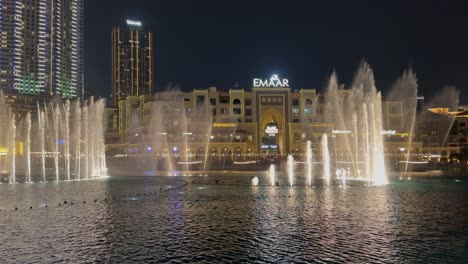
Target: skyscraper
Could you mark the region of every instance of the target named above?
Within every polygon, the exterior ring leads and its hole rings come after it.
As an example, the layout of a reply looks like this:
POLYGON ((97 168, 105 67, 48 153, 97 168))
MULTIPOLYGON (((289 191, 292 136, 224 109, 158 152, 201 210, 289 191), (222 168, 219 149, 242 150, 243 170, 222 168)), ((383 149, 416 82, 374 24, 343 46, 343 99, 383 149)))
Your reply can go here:
POLYGON ((140 21, 129 20, 122 26, 117 26, 113 28, 111 37, 112 43, 112 97, 113 105, 117 106, 118 102, 128 96, 150 95, 154 92, 152 91, 153 81, 153 66, 152 33, 144 30, 140 21))
POLYGON ((8 92, 36 95, 59 95, 65 98, 70 98, 78 96, 82 93, 84 78, 84 56, 83 52, 84 38, 84 0, 0 0, 0 88, 8 92))

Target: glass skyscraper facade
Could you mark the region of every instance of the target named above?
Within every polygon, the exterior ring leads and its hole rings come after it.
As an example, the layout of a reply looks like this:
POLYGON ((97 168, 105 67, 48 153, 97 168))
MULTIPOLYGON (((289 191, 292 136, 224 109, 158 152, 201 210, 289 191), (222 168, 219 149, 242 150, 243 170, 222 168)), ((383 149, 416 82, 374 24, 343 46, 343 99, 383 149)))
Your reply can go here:
POLYGON ((153 83, 153 66, 152 33, 144 30, 140 21, 127 20, 123 26, 117 26, 113 28, 111 36, 112 48, 112 98, 113 106, 117 106, 119 101, 124 99, 128 96, 135 96, 150 95, 154 92, 152 91, 153 83))
POLYGON ((80 96, 83 91, 84 79, 84 0, 0 0, 0 88, 9 93, 14 93, 34 95, 58 95, 64 98, 71 98, 80 96))

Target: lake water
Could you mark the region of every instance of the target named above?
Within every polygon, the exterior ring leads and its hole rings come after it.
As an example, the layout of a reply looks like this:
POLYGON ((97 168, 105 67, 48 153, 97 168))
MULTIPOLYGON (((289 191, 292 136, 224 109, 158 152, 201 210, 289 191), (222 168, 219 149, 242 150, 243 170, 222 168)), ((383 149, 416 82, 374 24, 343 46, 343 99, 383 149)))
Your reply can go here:
MULTIPOLYGON (((182 177, 115 177, 93 181, 22 184, 0 184, 0 263, 46 263, 57 262, 80 263, 161 263, 168 262, 181 263, 196 262, 215 263, 224 262, 243 263, 247 262, 266 263, 321 263, 468 263, 468 182, 450 180, 432 181, 397 181, 383 187, 351 186, 344 188, 338 186, 294 187, 250 186, 250 175, 238 176, 182 177)), ((260 177, 260 183, 268 184, 268 179, 260 177)))

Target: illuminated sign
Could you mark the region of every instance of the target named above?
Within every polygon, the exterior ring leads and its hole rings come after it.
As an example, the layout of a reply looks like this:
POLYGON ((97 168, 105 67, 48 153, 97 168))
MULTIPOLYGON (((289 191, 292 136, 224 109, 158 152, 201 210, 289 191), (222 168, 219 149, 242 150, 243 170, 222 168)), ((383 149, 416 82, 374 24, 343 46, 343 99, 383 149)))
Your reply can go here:
POLYGON ((126 20, 127 25, 134 26, 142 27, 140 26, 142 26, 142 22, 138 21, 130 20, 126 20))
POLYGON ((269 79, 262 80, 257 78, 253 79, 253 86, 256 87, 289 87, 289 80, 287 79, 281 79, 275 74, 269 79))
POLYGON ((220 127, 233 128, 237 127, 237 124, 235 123, 213 123, 213 127, 220 127))
POLYGON ((385 130, 381 132, 385 135, 395 135, 396 133, 396 131, 394 130, 385 130))
POLYGON ((350 134, 353 132, 349 130, 332 130, 332 133, 335 134, 350 134))
POLYGON ((279 133, 279 130, 277 126, 273 125, 267 125, 265 131, 265 133, 269 135, 270 136, 274 136, 279 133))
POLYGON ((277 149, 280 147, 277 145, 264 145, 262 144, 261 148, 264 149, 277 149))

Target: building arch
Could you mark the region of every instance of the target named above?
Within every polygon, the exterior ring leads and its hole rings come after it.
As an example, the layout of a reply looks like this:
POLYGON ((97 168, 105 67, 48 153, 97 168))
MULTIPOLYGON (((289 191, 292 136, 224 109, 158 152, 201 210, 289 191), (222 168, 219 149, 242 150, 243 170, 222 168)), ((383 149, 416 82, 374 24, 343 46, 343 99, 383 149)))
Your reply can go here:
MULTIPOLYGON (((284 113, 282 114, 277 108, 272 108, 265 112, 262 116, 258 132, 259 137, 261 138, 266 135, 265 128, 270 124, 275 124, 278 130, 277 135, 278 142, 277 143, 279 147, 279 152, 283 152, 286 151, 286 127, 284 113)), ((259 151, 262 150, 260 145, 259 151)))
POLYGON ((241 147, 237 146, 238 147, 234 148, 233 155, 233 160, 243 160, 244 158, 243 151, 241 147))

